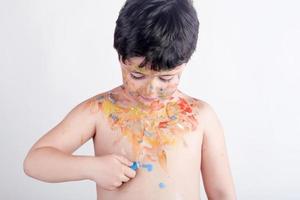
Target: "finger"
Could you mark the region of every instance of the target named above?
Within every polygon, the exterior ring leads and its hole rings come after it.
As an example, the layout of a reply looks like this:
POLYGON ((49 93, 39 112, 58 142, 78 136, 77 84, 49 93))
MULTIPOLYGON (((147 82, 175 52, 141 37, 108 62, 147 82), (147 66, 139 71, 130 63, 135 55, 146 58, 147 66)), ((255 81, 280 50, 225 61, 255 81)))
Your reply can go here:
POLYGON ((122 163, 128 166, 130 166, 134 163, 133 162, 124 157, 120 155, 116 155, 116 158, 122 163))
POLYGON ((120 180, 123 182, 127 182, 131 179, 127 177, 128 176, 122 175, 121 174, 120 180))
POLYGON ((116 187, 110 186, 106 187, 104 187, 105 190, 112 191, 116 190, 116 187))
POLYGON ((130 178, 134 178, 136 175, 136 171, 129 167, 124 165, 123 167, 123 171, 125 175, 126 176, 130 178))
POLYGON ((113 185, 113 187, 118 187, 122 185, 122 182, 120 181, 116 181, 113 185))

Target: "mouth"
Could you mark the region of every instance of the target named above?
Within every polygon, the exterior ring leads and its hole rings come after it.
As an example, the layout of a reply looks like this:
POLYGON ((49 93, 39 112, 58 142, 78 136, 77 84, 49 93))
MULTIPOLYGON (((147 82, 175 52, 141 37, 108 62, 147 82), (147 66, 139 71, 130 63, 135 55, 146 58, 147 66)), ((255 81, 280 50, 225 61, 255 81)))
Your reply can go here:
POLYGON ((141 95, 140 96, 143 101, 150 102, 158 100, 158 98, 151 98, 145 97, 141 95))

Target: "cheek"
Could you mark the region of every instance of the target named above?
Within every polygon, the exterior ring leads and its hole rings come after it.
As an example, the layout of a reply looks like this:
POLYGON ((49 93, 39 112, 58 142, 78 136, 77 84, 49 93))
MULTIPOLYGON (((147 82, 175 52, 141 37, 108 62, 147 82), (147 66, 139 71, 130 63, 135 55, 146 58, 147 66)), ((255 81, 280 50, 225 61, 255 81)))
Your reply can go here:
POLYGON ((177 89, 178 84, 171 84, 169 85, 159 89, 159 95, 162 96, 169 96, 173 94, 177 89))
POLYGON ((164 83, 166 84, 164 86, 159 88, 158 90, 159 96, 163 97, 170 96, 176 91, 179 83, 180 77, 181 76, 177 76, 175 79, 168 83, 164 83))
POLYGON ((136 81, 131 78, 129 73, 123 73, 123 81, 124 85, 129 93, 130 95, 134 97, 139 96, 140 91, 144 90, 143 89, 143 83, 142 85, 141 81, 136 81))

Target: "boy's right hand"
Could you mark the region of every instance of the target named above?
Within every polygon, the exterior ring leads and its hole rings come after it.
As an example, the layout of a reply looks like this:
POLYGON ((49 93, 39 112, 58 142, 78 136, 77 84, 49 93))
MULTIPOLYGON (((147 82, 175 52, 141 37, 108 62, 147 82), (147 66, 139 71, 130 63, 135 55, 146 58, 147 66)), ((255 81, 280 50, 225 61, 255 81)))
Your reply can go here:
POLYGON ((136 173, 137 172, 129 167, 134 163, 121 155, 112 154, 93 158, 92 167, 91 165, 92 170, 89 173, 91 177, 89 178, 97 183, 96 184, 107 190, 115 190, 123 184, 123 182, 126 182, 135 177, 136 173))

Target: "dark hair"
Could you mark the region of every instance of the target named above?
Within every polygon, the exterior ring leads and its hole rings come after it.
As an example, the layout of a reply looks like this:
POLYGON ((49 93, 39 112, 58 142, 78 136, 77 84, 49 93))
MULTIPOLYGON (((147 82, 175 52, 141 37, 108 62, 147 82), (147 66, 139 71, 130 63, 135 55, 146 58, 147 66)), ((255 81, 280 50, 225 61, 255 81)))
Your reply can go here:
POLYGON ((132 57, 145 57, 145 59, 140 65, 141 68, 150 63, 150 69, 156 71, 173 69, 177 66, 188 62, 196 48, 198 38, 199 24, 196 11, 191 0, 127 0, 120 11, 119 16, 116 22, 116 26, 114 36, 114 47, 117 51, 120 60, 122 56, 122 62, 132 57))

